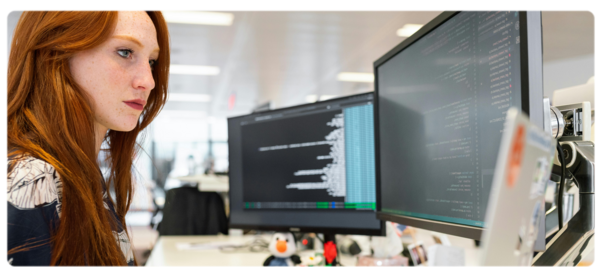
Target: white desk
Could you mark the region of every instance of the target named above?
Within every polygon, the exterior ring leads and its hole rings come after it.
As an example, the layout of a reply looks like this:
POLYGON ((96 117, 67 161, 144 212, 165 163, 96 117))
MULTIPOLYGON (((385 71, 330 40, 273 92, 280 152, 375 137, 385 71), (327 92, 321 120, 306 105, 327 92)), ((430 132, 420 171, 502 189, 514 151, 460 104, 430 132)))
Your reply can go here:
MULTIPOLYGON (((218 235, 216 236, 160 236, 151 254, 146 263, 146 266, 262 266, 264 262, 271 254, 269 251, 259 252, 249 252, 247 249, 234 252, 223 252, 219 249, 195 250, 177 250, 176 243, 194 243, 225 242, 240 243, 249 242, 253 240, 256 236, 232 236, 218 235)), ((339 261, 345 266, 355 266, 357 258, 342 254, 339 261)), ((262 238, 268 242, 271 236, 265 235, 262 238)), ((311 254, 309 252, 300 252, 299 255, 311 254)))
POLYGON ((229 191, 229 180, 228 176, 207 175, 203 174, 198 174, 194 175, 177 177, 175 179, 186 182, 198 183, 198 187, 200 191, 207 192, 216 192, 225 193, 229 191))

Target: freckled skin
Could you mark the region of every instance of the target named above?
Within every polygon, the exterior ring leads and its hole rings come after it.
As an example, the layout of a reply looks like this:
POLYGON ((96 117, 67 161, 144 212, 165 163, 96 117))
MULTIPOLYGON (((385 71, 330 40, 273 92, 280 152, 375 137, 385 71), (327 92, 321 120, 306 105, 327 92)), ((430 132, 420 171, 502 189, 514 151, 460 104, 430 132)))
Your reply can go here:
POLYGON ((149 16, 144 12, 119 12, 117 25, 111 37, 99 46, 76 54, 70 59, 70 69, 75 81, 92 99, 96 125, 96 134, 100 136, 104 135, 108 129, 120 131, 131 131, 136 125, 142 111, 129 107, 124 101, 139 99, 146 101, 151 91, 155 86, 151 71, 150 61, 158 59, 158 46, 156 30, 149 16), (128 36, 140 42, 142 47, 124 37, 128 36))

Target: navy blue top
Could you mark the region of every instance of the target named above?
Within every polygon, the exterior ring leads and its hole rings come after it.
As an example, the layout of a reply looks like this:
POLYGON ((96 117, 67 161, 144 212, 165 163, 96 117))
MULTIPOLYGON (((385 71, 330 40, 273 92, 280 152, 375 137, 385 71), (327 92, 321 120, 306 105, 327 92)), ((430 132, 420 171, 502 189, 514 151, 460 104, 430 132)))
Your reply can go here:
MULTIPOLYGON (((20 158, 12 170, 8 170, 7 196, 8 204, 8 250, 22 246, 30 248, 24 251, 8 255, 8 262, 14 266, 46 266, 50 265, 52 249, 50 242, 51 235, 60 225, 60 219, 62 195, 62 182, 59 175, 51 165, 44 161, 30 156, 20 158)), ((117 215, 112 202, 109 198, 104 187, 104 207, 112 213, 116 221, 116 226, 113 230, 115 241, 121 249, 129 265, 134 265, 130 241, 117 215)), ((8 161, 10 169, 11 160, 9 157, 8 161)))

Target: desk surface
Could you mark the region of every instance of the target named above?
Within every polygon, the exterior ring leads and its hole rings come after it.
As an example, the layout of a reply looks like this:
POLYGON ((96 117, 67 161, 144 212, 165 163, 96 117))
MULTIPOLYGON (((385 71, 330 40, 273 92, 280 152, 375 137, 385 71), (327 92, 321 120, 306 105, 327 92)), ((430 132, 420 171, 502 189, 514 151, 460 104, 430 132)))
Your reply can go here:
POLYGON ((197 175, 183 176, 174 178, 181 181, 198 183, 199 185, 198 187, 200 191, 204 191, 209 192, 213 191, 216 192, 229 192, 229 181, 228 176, 222 176, 199 174, 195 174, 197 175))
MULTIPOLYGON (((233 252, 224 252, 219 249, 193 250, 180 250, 176 247, 178 243, 203 243, 218 242, 245 243, 250 242, 257 236, 232 236, 219 235, 215 236, 160 236, 151 254, 146 263, 146 266, 262 266, 265 260, 272 254, 268 251, 258 252, 251 252, 246 249, 233 252)), ((345 255, 340 255, 340 262, 345 266, 354 266, 356 263, 356 257, 345 255)), ((268 242, 270 240, 270 236, 264 234, 263 239, 268 242)), ((302 256, 311 252, 302 252, 298 255, 302 256)))

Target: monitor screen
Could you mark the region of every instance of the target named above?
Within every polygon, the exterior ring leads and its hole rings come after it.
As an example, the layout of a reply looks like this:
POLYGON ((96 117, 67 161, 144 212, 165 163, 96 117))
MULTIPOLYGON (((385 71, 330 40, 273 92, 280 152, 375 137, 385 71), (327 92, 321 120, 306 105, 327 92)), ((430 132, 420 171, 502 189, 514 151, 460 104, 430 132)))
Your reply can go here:
POLYGON ((376 219, 375 139, 374 126, 373 93, 368 93, 299 106, 232 118, 228 119, 230 170, 230 227, 261 229, 330 232, 380 235, 382 222, 376 219))
POLYGON ((463 12, 444 15, 418 36, 378 61, 375 66, 379 132, 379 152, 381 195, 381 213, 409 218, 415 221, 432 221, 481 229, 483 225, 506 113, 510 106, 516 106, 528 112, 529 96, 526 92, 528 76, 523 71, 527 63, 527 54, 522 45, 525 40, 521 33, 523 26, 518 12, 503 11, 499 12, 463 12))

